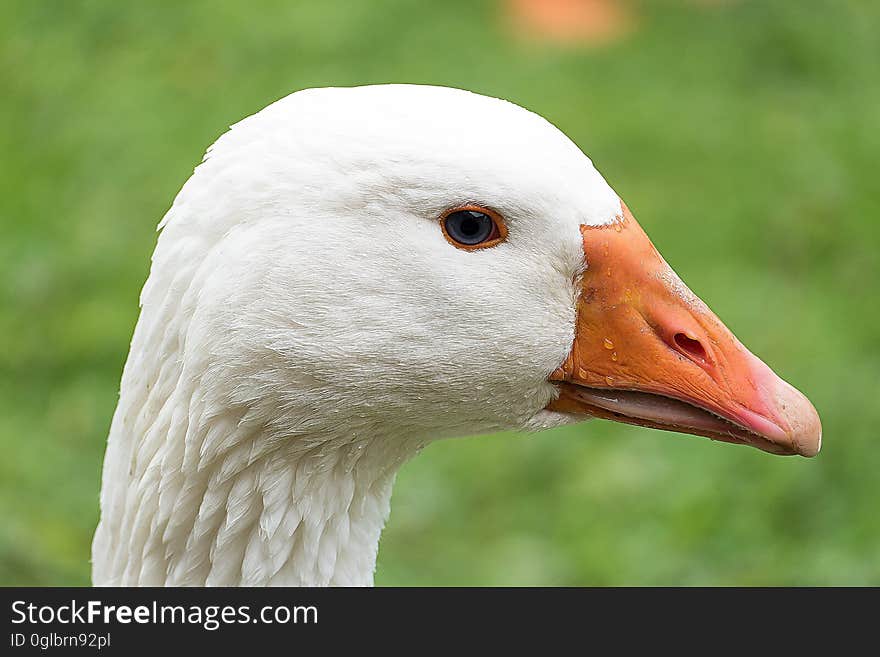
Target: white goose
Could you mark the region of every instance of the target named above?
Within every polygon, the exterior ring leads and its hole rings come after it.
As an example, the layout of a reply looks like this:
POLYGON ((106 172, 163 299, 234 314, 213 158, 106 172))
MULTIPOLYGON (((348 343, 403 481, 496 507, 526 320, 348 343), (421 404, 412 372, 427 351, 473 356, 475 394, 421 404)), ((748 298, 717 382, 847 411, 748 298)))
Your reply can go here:
POLYGON ((370 585, 396 471, 433 439, 503 430, 539 430, 596 416, 756 446, 774 453, 813 456, 821 446, 820 420, 808 400, 747 351, 663 261, 621 201, 582 152, 547 120, 507 102, 449 88, 403 85, 315 89, 296 92, 235 125, 211 147, 164 217, 111 428, 103 471, 101 518, 93 543, 93 581, 99 585, 370 585))

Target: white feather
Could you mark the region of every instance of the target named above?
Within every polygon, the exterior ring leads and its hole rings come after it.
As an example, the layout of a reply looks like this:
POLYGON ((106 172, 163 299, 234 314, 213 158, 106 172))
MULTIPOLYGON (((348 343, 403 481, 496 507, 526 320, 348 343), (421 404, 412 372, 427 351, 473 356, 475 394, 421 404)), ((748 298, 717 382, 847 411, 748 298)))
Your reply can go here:
POLYGON ((110 433, 103 473, 102 516, 93 544, 93 580, 101 585, 283 585, 370 584, 396 470, 432 439, 502 430, 541 429, 571 420, 543 409, 556 393, 546 378, 566 357, 574 336, 576 279, 584 265, 579 225, 610 223, 620 211, 620 200, 577 147, 545 119, 507 102, 449 88, 387 85, 374 87, 313 89, 292 94, 233 126, 209 150, 164 217, 110 433), (447 208, 470 201, 494 208, 505 217, 510 233, 506 243, 476 253, 455 249, 442 237, 437 218, 447 208))

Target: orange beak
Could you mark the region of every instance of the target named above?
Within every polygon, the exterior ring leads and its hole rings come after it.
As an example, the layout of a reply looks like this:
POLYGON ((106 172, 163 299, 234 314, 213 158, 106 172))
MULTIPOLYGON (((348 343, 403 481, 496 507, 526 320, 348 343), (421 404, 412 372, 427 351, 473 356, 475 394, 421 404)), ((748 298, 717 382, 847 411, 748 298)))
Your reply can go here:
POLYGON ((666 263, 623 203, 623 219, 607 226, 581 226, 587 269, 582 278, 577 311, 575 342, 567 359, 549 378, 560 386, 560 394, 548 409, 703 436, 732 443, 747 444, 775 454, 815 456, 821 447, 821 425, 817 412, 806 397, 782 379, 743 346, 702 301, 691 292, 666 263))

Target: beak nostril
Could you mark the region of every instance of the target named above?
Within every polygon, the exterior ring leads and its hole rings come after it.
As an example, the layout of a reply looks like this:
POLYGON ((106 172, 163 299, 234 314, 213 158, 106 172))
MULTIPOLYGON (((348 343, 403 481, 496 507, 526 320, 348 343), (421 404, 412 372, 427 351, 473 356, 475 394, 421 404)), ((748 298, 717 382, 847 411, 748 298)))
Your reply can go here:
POLYGON ((690 337, 683 333, 676 333, 673 337, 673 342, 678 350, 690 358, 702 363, 708 362, 707 351, 699 341, 690 337))

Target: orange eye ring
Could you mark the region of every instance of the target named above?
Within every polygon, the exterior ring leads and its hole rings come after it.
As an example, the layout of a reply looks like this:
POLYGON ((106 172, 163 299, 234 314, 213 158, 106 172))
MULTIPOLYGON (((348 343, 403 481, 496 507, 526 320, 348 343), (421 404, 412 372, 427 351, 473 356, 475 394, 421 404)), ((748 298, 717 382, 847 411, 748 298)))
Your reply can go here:
POLYGON ((444 236, 451 244, 457 248, 470 251, 493 247, 506 240, 508 233, 506 225, 502 217, 497 211, 483 206, 472 204, 468 204, 451 208, 443 213, 440 218, 440 224, 444 236))

